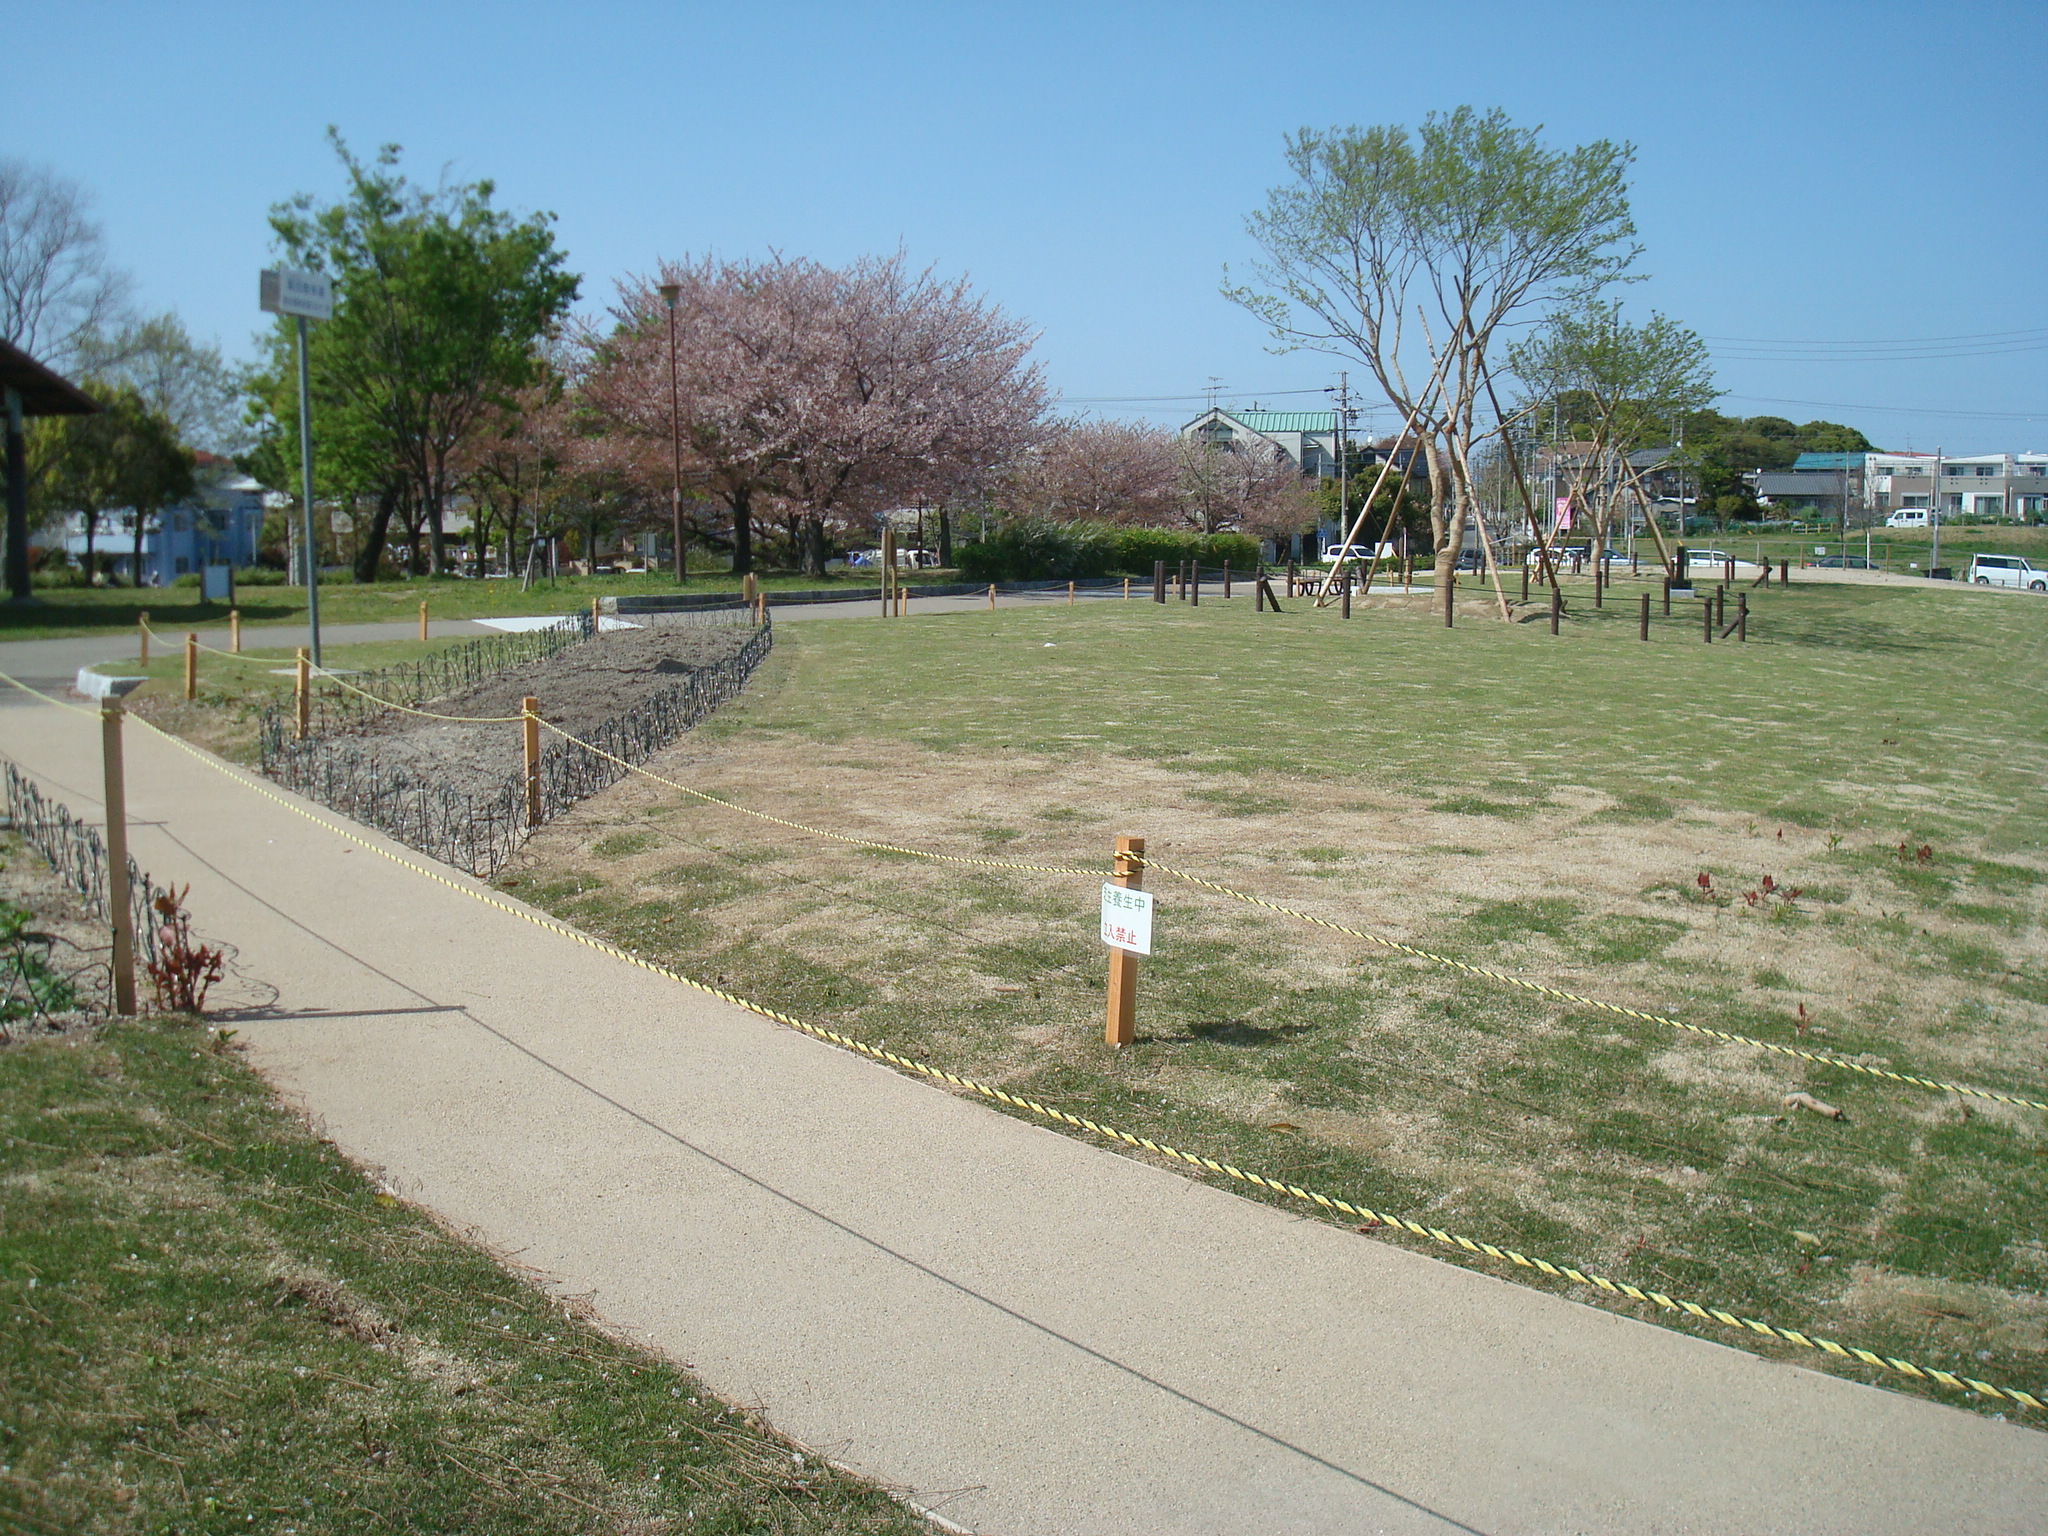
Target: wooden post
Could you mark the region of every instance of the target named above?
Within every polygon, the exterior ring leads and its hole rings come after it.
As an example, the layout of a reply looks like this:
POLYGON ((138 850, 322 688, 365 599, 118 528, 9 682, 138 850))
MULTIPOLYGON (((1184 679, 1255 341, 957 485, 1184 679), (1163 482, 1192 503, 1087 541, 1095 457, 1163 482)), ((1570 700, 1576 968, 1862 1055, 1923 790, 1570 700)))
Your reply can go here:
POLYGON ((1412 594, 1412 582, 1413 560, 1412 555, 1403 555, 1403 574, 1404 596, 1412 594))
POLYGON ((1726 585, 1717 585, 1713 599, 1714 621, 1717 626, 1725 625, 1725 609, 1726 585))
POLYGON ((418 639, 424 643, 429 637, 428 628, 428 603, 422 599, 419 604, 418 639))
POLYGON ((1075 581, 1070 580, 1068 584, 1068 605, 1071 606, 1075 604, 1075 595, 1076 585, 1075 581))
POLYGON ((127 821, 122 734, 123 707, 118 700, 110 700, 102 710, 102 737, 106 831, 108 916, 112 930, 112 961, 115 1009, 118 1014, 133 1016, 137 1010, 134 957, 135 943, 128 864, 127 821))
POLYGON ((1123 578, 1123 601, 1130 601, 1131 583, 1131 578, 1127 576, 1123 578))
MULTIPOLYGON (((1118 1048, 1134 1042, 1137 969, 1138 955, 1112 947, 1109 959, 1105 1037, 1105 1043, 1118 1048)), ((1142 887, 1145 840, 1140 837, 1118 836, 1111 881, 1120 888, 1138 889, 1142 887)))
POLYGON ((1735 579, 1734 574, 1735 561, 1732 556, 1726 559, 1724 579, 1726 583, 1732 585, 1735 579))
POLYGON ((1191 578, 1189 591, 1191 606, 1199 606, 1200 597, 1201 572, 1198 560, 1190 562, 1191 578))
POLYGON ((295 668, 295 723, 297 740, 306 740, 310 733, 310 661, 308 648, 301 647, 297 650, 295 668))
POLYGON ((1739 642, 1746 643, 1747 599, 1746 593, 1738 593, 1738 611, 1736 623, 1736 635, 1739 642))
POLYGON ((540 728, 537 697, 527 696, 522 699, 522 739, 525 776, 526 820, 527 827, 538 827, 542 820, 540 765, 540 728))
MULTIPOLYGON (((996 601, 997 591, 995 583, 991 583, 988 588, 987 596, 989 611, 995 611, 997 605, 996 601)), ((1128 580, 1126 580, 1126 598, 1128 595, 1128 580)))
POLYGON ((1671 616, 1671 599, 1672 579, 1667 575, 1663 581, 1663 616, 1667 617, 1671 616))
POLYGON ((1521 580, 1521 590, 1520 601, 1525 603, 1529 600, 1530 592, 1530 576, 1526 558, 1522 565, 1521 580))
POLYGON ((1296 561, 1290 560, 1287 565, 1286 580, 1286 588, 1290 597, 1296 596, 1296 592, 1298 573, 1298 567, 1296 561))
POLYGON ((1153 585, 1155 603, 1163 604, 1167 601, 1166 594, 1166 569, 1164 560, 1155 561, 1153 585))
POLYGON ((1226 561, 1223 565, 1222 572, 1222 597, 1227 600, 1232 597, 1232 572, 1230 564, 1226 561))
POLYGON ((1779 564, 1779 586, 1784 587, 1789 586, 1789 560, 1781 560, 1779 564))
POLYGON ((229 616, 229 628, 230 650, 231 654, 238 654, 242 651, 241 634, 241 626, 238 609, 231 609, 229 616))
POLYGON ((1560 634, 1561 602, 1561 590, 1553 585, 1550 591, 1550 631, 1553 636, 1560 634))
POLYGON ((1711 644, 1713 639, 1714 619, 1713 601, 1709 598, 1702 597, 1703 623, 1703 643, 1711 644))
POLYGON ((594 637, 601 632, 601 599, 594 597, 591 602, 590 616, 591 624, 591 632, 594 637))
POLYGON ((1455 569, 1448 573, 1445 593, 1444 616, 1444 625, 1448 628, 1453 627, 1457 581, 1455 569))
POLYGON ((1351 583, 1348 576, 1343 580, 1341 595, 1341 617, 1348 620, 1351 616, 1351 583))
POLYGON ((1646 591, 1640 597, 1639 640, 1647 642, 1650 637, 1651 607, 1651 597, 1646 591))
POLYGON ((883 582, 881 616, 889 617, 895 615, 895 543, 893 527, 884 526, 881 539, 881 560, 883 582))
POLYGON ((149 616, 147 611, 138 612, 139 664, 145 667, 149 664, 149 616))
POLYGON ((1594 603, 1596 608, 1604 608, 1605 576, 1604 568, 1606 563, 1604 558, 1595 562, 1594 580, 1594 603))
POLYGON ((196 633, 188 632, 185 644, 184 667, 184 696, 187 702, 195 701, 198 670, 198 645, 196 633))
POLYGON ((1631 575, 1635 576, 1640 574, 1640 558, 1639 551, 1631 552, 1631 575))

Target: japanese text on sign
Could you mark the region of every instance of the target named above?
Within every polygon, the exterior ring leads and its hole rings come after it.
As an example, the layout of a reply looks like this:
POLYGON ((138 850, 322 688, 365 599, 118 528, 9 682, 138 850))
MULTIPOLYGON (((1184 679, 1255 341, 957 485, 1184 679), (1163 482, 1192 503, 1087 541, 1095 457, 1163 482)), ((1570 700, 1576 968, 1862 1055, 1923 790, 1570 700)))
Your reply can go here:
POLYGON ((1152 951, 1152 935, 1153 895, 1145 891, 1121 887, 1105 882, 1102 887, 1101 914, 1101 936, 1105 945, 1148 956, 1152 951))

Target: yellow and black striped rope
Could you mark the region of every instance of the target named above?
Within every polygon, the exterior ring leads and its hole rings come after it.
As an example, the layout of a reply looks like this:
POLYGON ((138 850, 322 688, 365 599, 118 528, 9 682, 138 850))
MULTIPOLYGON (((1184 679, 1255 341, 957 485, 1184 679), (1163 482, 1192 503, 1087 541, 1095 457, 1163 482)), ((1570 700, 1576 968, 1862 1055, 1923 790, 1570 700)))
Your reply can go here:
POLYGON ((1474 965, 1304 912, 1148 859, 1146 867, 1195 886, 1420 960, 1571 1004, 1812 1063, 1836 1067, 1878 1079, 2038 1110, 2048 1110, 2046 1102, 1897 1071, 1825 1052, 1811 1051, 1716 1029, 1581 995, 1491 968, 1474 965))
POLYGON ((832 1045, 1034 1115, 1354 1219, 1369 1230, 1384 1227, 1657 1308, 1924 1381, 2039 1411, 2048 1409, 2042 1397, 2022 1389, 1998 1385, 1710 1307, 1457 1234, 1276 1179, 1097 1122, 803 1020, 699 980, 546 917, 399 854, 285 796, 260 779, 144 721, 144 725, 167 742, 244 787, 340 837, 447 888, 546 931, 832 1045))

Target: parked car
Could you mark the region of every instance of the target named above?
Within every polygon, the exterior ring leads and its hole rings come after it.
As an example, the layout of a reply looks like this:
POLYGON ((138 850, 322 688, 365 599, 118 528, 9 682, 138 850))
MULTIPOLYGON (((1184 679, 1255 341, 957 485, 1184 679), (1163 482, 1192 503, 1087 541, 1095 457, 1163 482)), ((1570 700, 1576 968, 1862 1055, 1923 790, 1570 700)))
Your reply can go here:
MULTIPOLYGON (((1366 544, 1353 544, 1348 546, 1333 544, 1324 549, 1320 557, 1321 562, 1334 564, 1341 559, 1356 562, 1371 562, 1375 557, 1374 545, 1366 544)), ((1382 561, 1398 559, 1395 545, 1390 542, 1378 545, 1378 558, 1382 561)))
POLYGON ((1879 568, 1865 557, 1857 556, 1834 555, 1813 557, 1803 563, 1812 568, 1874 569, 1879 568))
POLYGON ((1973 557, 1967 579, 1976 584, 2014 587, 2048 593, 2048 572, 2034 567, 2024 558, 2016 556, 1978 554, 1973 557))
POLYGON ((1927 509, 1906 509, 1891 513, 1886 520, 1886 526, 1892 528, 1924 528, 1929 526, 1930 515, 1927 509))

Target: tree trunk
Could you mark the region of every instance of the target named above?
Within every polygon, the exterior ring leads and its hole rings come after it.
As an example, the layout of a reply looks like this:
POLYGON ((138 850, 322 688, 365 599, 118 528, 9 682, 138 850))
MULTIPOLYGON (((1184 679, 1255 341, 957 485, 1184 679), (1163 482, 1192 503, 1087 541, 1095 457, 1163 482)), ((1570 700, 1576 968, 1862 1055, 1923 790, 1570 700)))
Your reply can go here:
POLYGON ((821 578, 826 575, 826 538, 822 519, 814 516, 805 518, 803 528, 803 569, 806 574, 821 578))
POLYGON ((368 534, 362 541, 355 564, 355 579, 362 583, 374 582, 386 547, 389 523, 397 506, 398 492, 394 485, 380 491, 368 534))
POLYGON ((427 521, 429 537, 429 569, 437 577, 446 573, 446 538, 444 528, 444 511, 441 487, 437 481, 427 486, 427 521))
POLYGON ((938 554, 940 566, 949 569, 953 567, 953 539, 950 512, 942 506, 938 512, 938 554))
POLYGON ((96 560, 95 547, 97 514, 89 511, 82 514, 85 541, 84 560, 86 580, 88 587, 94 586, 96 560))
POLYGON ((742 485, 734 489, 729 497, 733 525, 732 544, 733 550, 732 571, 737 577, 753 571, 751 512, 751 487, 742 485))

